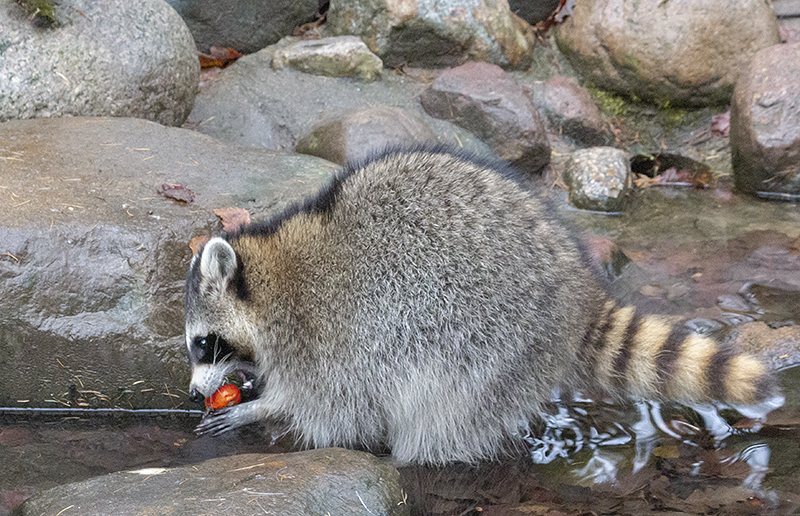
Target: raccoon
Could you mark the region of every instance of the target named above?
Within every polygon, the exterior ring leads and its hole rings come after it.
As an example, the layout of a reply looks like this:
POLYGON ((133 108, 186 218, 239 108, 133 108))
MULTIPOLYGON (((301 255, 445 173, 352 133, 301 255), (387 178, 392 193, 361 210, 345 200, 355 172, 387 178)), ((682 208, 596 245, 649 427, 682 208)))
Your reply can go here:
POLYGON ((782 403, 773 375, 757 360, 655 315, 645 315, 611 300, 578 242, 555 217, 548 203, 503 162, 441 148, 389 151, 343 169, 326 190, 267 222, 250 225, 224 238, 212 238, 192 260, 186 281, 185 336, 193 372, 190 389, 195 399, 210 396, 230 373, 238 372, 257 384, 258 399, 207 414, 196 431, 215 435, 265 418, 285 420, 308 446, 388 447, 398 463, 441 464, 495 459, 513 442, 522 424, 538 419, 555 388, 600 389, 615 396, 697 403, 719 400, 737 404, 782 403))

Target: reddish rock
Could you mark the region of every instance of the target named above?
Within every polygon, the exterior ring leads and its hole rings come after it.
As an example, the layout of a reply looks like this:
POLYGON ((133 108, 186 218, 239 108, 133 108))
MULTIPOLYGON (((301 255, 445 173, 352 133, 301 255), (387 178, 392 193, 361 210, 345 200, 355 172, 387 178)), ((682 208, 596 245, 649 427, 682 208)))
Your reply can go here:
POLYGON ((566 136, 580 144, 588 146, 601 146, 609 143, 614 140, 607 127, 600 111, 586 88, 581 87, 576 80, 568 76, 557 75, 545 82, 541 87, 536 90, 533 100, 535 106, 547 119, 549 128, 552 133, 566 136))
POLYGON ((537 172, 550 161, 550 148, 543 122, 533 105, 517 82, 498 66, 485 63, 469 63, 443 72, 429 88, 422 93, 420 100, 425 111, 433 117, 446 120, 470 131, 487 144, 499 157, 514 164, 524 171, 537 172))

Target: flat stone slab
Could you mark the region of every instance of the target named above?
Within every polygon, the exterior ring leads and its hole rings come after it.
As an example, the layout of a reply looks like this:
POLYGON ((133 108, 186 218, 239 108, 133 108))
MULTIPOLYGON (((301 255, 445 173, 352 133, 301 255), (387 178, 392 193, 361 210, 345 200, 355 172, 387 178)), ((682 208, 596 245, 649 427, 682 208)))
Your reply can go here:
POLYGON ((15 512, 18 516, 48 514, 80 514, 86 516, 115 514, 226 515, 319 515, 332 514, 400 516, 410 514, 400 489, 400 475, 396 469, 370 454, 334 448, 294 453, 270 455, 246 454, 208 460, 200 464, 171 469, 157 468, 114 473, 85 481, 56 487, 31 498, 15 512))

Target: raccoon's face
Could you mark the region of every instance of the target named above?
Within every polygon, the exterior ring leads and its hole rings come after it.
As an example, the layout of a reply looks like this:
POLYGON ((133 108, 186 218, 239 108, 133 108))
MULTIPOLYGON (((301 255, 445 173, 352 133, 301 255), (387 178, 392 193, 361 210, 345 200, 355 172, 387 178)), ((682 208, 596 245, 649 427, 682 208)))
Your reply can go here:
POLYGON ((198 401, 213 394, 225 381, 227 375, 239 372, 244 382, 252 385, 255 379, 255 370, 252 339, 253 330, 248 322, 243 302, 240 265, 233 249, 227 241, 216 237, 208 242, 202 251, 193 258, 187 277, 185 307, 185 335, 189 361, 192 368, 192 378, 190 388, 192 398, 198 401))

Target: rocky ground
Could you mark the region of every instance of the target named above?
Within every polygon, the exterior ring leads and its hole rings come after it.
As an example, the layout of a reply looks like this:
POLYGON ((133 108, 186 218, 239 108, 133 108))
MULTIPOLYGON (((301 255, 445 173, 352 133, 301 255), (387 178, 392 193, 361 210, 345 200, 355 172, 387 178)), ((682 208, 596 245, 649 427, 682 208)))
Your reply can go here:
MULTIPOLYGON (((533 183, 550 191, 560 212, 589 234, 592 249, 602 260, 618 297, 662 312, 741 324, 730 338, 766 356, 776 368, 800 362, 797 305, 789 302, 800 288, 800 223, 794 204, 800 194, 800 40, 790 18, 779 20, 768 2, 676 1, 640 8, 610 0, 566 2, 547 33, 539 16, 538 32, 501 3, 474 2, 447 11, 442 2, 332 2, 323 20, 317 2, 278 7, 279 16, 242 5, 241 13, 217 13, 213 2, 146 2, 124 8, 72 0, 57 3, 50 22, 21 2, 0 2, 0 283, 3 294, 0 340, 0 406, 12 408, 186 408, 187 369, 182 337, 182 288, 193 239, 222 231, 216 210, 236 206, 263 220, 323 186, 343 162, 391 145, 438 142, 480 153, 492 152, 526 172, 533 183), (213 45, 248 53, 229 66, 200 72, 195 50, 208 53, 213 45), (698 188, 693 192, 660 188, 669 184, 698 188), (577 209, 618 214, 612 218, 577 209)), ((64 510, 64 499, 98 492, 91 481, 36 497, 24 514, 64 510)), ((374 501, 383 512, 404 511, 392 472, 367 466, 387 490, 374 501)), ((149 477, 164 500, 174 496, 170 483, 196 474, 189 468, 149 477)), ((272 492, 274 485, 243 485, 231 503, 248 509, 281 512, 249 502, 247 490, 272 492)), ((140 478, 121 473, 112 478, 124 492, 140 478)), ((226 488, 200 488, 205 500, 224 495, 226 488)), ((227 471, 253 464, 205 465, 227 471)), ((325 507, 308 505, 301 511, 325 514, 325 507)), ((376 506, 364 498, 358 506, 370 513, 376 506)), ((336 452, 331 468, 347 462, 336 452)), ((17 493, 31 491, 7 479, 17 493)), ((365 494, 358 485, 346 492, 365 494)))

